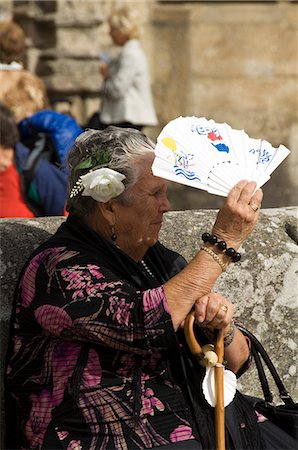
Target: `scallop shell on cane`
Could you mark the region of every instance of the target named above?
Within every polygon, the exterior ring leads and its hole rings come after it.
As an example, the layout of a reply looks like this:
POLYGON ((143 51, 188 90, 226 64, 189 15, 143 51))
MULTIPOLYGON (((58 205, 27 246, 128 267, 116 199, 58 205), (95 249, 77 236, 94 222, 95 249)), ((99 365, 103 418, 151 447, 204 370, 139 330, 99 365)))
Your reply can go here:
MULTIPOLYGON (((210 367, 206 369, 206 373, 203 380, 202 387, 203 393, 206 400, 210 405, 214 407, 216 403, 215 388, 214 373, 215 367, 210 367)), ((236 393, 237 383, 236 375, 232 371, 228 370, 224 370, 224 407, 228 406, 232 401, 236 393)))

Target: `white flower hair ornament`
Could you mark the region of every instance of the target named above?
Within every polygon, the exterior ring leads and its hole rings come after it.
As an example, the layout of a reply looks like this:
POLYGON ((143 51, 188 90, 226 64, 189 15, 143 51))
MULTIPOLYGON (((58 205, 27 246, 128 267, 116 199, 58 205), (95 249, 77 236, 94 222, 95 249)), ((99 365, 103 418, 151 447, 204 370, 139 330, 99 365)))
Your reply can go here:
POLYGON ((101 202, 107 202, 113 198, 117 197, 124 191, 125 187, 122 181, 126 178, 124 175, 112 169, 102 167, 86 174, 80 177, 82 184, 84 188, 81 195, 84 196, 90 196, 95 200, 101 202))
POLYGON ((125 189, 125 187, 122 181, 126 178, 124 175, 112 169, 106 167, 102 167, 89 172, 90 173, 80 176, 70 193, 70 198, 74 197, 81 192, 83 196, 90 196, 95 200, 101 202, 107 202, 112 199, 120 195, 125 189))

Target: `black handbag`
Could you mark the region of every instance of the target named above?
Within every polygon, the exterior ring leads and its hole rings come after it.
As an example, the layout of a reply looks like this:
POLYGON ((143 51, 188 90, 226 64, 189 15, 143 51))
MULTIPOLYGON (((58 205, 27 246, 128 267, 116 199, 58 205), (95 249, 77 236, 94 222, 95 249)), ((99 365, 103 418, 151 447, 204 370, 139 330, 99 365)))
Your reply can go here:
POLYGON ((264 399, 253 398, 254 406, 256 410, 267 418, 273 423, 297 440, 298 440, 298 404, 294 402, 294 401, 286 389, 275 367, 263 346, 257 338, 249 331, 245 327, 237 325, 241 332, 250 339, 251 343, 252 353, 255 362, 263 393, 264 399), (269 383, 264 368, 264 364, 266 365, 278 389, 279 395, 283 403, 276 405, 273 401, 273 396, 270 390, 269 383))

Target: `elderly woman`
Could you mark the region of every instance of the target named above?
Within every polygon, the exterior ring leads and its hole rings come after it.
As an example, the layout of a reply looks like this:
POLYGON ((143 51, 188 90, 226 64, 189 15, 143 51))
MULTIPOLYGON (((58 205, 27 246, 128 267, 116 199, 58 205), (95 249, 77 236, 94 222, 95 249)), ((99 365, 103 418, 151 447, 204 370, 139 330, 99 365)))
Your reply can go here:
POLYGON ((89 127, 97 127, 101 129, 109 125, 116 125, 120 127, 128 127, 141 129, 145 126, 153 126, 157 124, 157 119, 154 107, 150 83, 150 75, 146 57, 139 40, 140 34, 140 19, 136 11, 123 6, 111 12, 108 20, 110 35, 114 44, 120 48, 119 56, 107 61, 102 55, 100 67, 100 71, 103 78, 103 84, 101 90, 101 110, 99 123, 95 122, 96 115, 90 120, 89 127))
POLYGON ((16 22, 10 20, 0 21, 0 101, 12 110, 17 122, 34 113, 42 110, 48 107, 49 103, 45 86, 42 80, 34 74, 24 69, 24 64, 26 48, 26 37, 24 31, 16 22))
MULTIPOLYGON (((195 308, 197 329, 206 341, 214 328, 223 329, 225 344, 225 358, 228 368, 239 375, 245 368, 250 353, 247 342, 233 321, 234 307, 228 299, 212 292, 212 287, 222 272, 231 262, 239 259, 238 249, 257 223, 263 192, 256 189, 255 182, 241 181, 232 189, 218 214, 210 235, 204 234, 205 245, 188 264, 180 255, 164 247, 158 240, 164 213, 171 209, 167 197, 167 181, 153 176, 151 170, 154 154, 154 144, 138 130, 110 127, 103 131, 88 130, 79 136, 69 156, 69 216, 53 237, 36 250, 23 269, 16 295, 15 313, 13 319, 13 347, 7 370, 7 386, 18 400, 21 417, 24 448, 61 449, 82 449, 215 448, 212 428, 212 408, 192 390, 191 379, 204 373, 204 369, 196 364, 188 353, 181 325, 190 311, 195 308)), ((238 403, 239 425, 238 448, 259 448, 256 420, 248 416, 238 403)), ((227 432, 228 448, 236 448, 231 435, 227 432)))

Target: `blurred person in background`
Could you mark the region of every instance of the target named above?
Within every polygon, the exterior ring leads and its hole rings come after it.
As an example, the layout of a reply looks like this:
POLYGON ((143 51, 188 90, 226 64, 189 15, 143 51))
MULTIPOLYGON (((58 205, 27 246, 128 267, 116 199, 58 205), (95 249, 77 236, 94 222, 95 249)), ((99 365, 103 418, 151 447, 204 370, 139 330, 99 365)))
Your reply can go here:
POLYGON ((20 142, 20 138, 18 128, 12 111, 0 102, 0 218, 16 217, 25 218, 31 218, 36 216, 63 215, 67 191, 67 175, 55 165, 50 162, 43 159, 38 160, 32 172, 32 179, 25 189, 24 169, 30 150, 20 142))
POLYGON ((26 46, 26 39, 25 34, 21 27, 15 22, 10 20, 0 21, 0 100, 11 109, 17 122, 34 113, 48 107, 48 98, 44 84, 42 80, 34 74, 24 69, 24 65, 26 46))
POLYGON ((42 140, 46 141, 42 144, 45 148, 41 149, 43 158, 59 165, 62 170, 66 171, 66 157, 75 140, 83 131, 75 119, 67 114, 47 109, 42 111, 37 112, 19 122, 18 127, 22 142, 31 149, 35 148, 38 141, 42 140))
POLYGON ((112 59, 108 58, 106 54, 101 54, 101 60, 100 71, 103 77, 103 85, 101 91, 101 109, 100 114, 94 113, 86 127, 103 129, 110 125, 133 128, 140 130, 145 126, 153 126, 157 124, 157 119, 154 107, 150 84, 150 76, 146 57, 139 40, 140 34, 140 20, 135 11, 131 11, 126 7, 120 7, 112 12, 108 19, 110 31, 110 35, 115 45, 121 47, 120 52, 116 58, 112 59))

